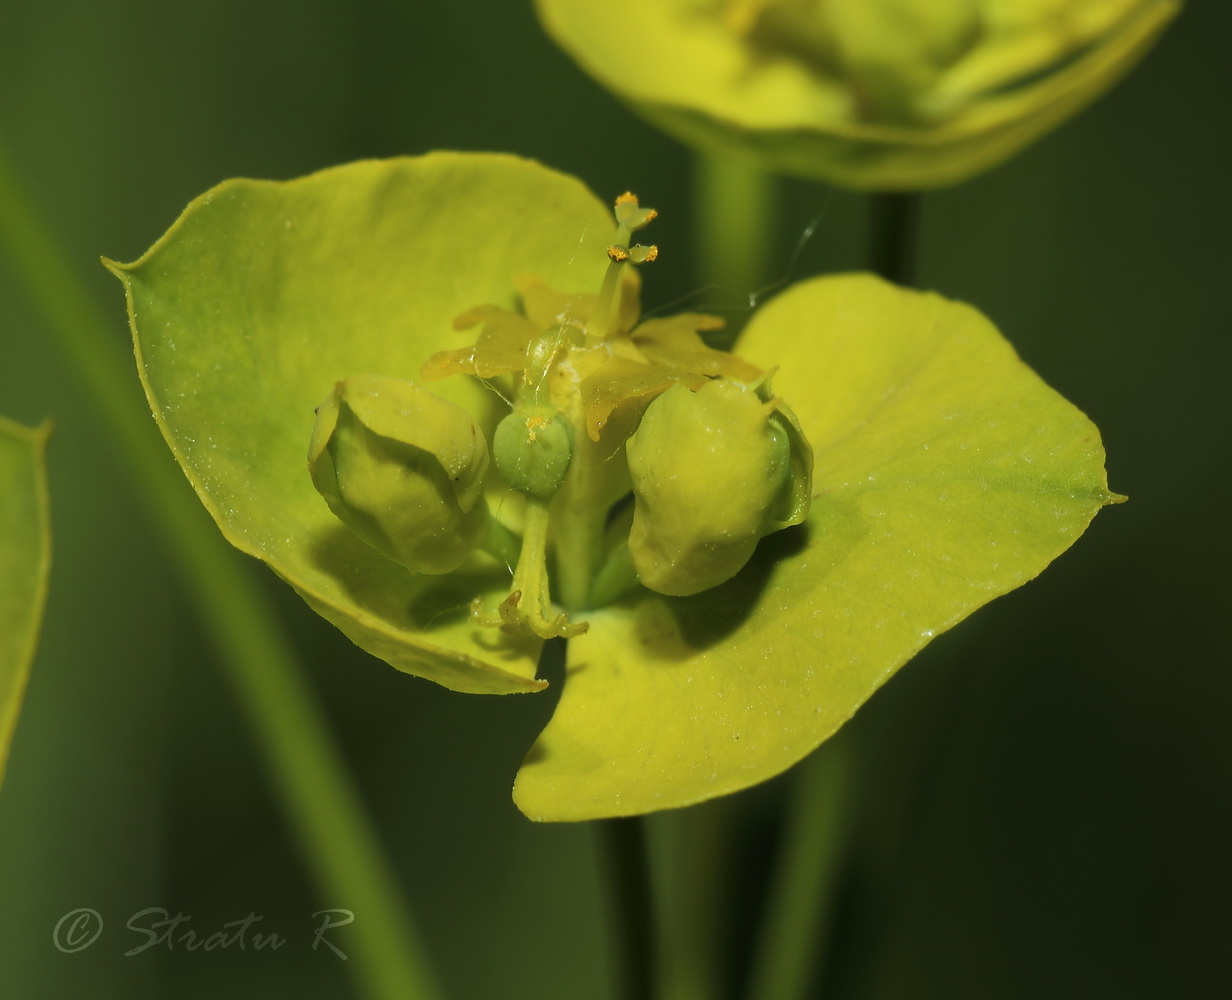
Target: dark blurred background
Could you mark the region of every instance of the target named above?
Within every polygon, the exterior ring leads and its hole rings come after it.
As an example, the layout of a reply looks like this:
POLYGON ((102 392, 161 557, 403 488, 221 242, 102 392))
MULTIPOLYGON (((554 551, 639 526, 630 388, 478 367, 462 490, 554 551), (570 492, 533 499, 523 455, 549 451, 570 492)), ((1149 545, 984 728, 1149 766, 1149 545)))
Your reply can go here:
MULTIPOLYGON (((823 992, 842 999, 1230 997, 1232 847, 1228 545, 1229 204, 1232 11, 1224 4, 1192 3, 1136 72, 1094 107, 999 170, 923 200, 918 283, 980 306, 1048 382, 1086 411, 1104 432, 1111 485, 1132 501, 1102 513, 1084 538, 1039 579, 937 640, 863 709, 844 735, 854 752, 853 840, 823 992)), ((0 412, 23 421, 57 420, 50 456, 56 562, 44 633, 0 800, 0 987, 6 997, 167 997, 356 995, 344 962, 302 946, 271 953, 122 954, 137 941, 122 924, 150 905, 183 912, 205 933, 254 911, 269 929, 304 942, 315 910, 348 902, 319 898, 266 782, 245 722, 130 482, 35 308, 0 261, 0 412), (50 939, 59 915, 86 905, 102 913, 109 929, 89 951, 61 955, 50 939)), ((631 187, 663 213, 654 236, 665 253, 646 287, 650 307, 694 293, 692 154, 648 127, 577 70, 541 33, 526 1, 317 0, 169 4, 152 0, 10 0, 0 8, 0 132, 26 185, 87 284, 113 316, 116 351, 130 351, 121 291, 96 258, 135 259, 198 193, 232 175, 287 178, 342 161, 444 148, 517 152, 579 176, 605 199, 631 187)), ((509 787, 521 756, 551 712, 552 697, 465 697, 404 676, 359 652, 263 570, 454 998, 605 998, 610 991, 603 886, 590 827, 531 825, 510 804, 509 787)), ((812 274, 863 266, 866 199, 793 180, 781 184, 775 273, 812 274), (816 232, 791 264, 800 234, 815 220, 816 232)), ((787 777, 740 797, 740 851, 731 863, 742 899, 757 898, 787 777)), ((703 289, 692 307, 737 303, 747 289, 703 289)), ((739 970, 740 944, 724 951, 739 970)))

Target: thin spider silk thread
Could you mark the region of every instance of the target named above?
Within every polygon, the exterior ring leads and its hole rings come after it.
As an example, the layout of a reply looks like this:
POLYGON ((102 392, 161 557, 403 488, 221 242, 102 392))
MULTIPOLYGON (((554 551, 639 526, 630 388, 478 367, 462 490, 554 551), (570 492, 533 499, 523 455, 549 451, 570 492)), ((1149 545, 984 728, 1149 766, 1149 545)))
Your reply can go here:
POLYGON ((730 296, 741 305, 723 303, 711 305, 701 304, 699 309, 714 311, 730 310, 742 313, 752 312, 765 297, 795 280, 800 259, 806 246, 813 238, 829 210, 835 192, 831 188, 817 212, 801 231, 785 269, 779 277, 758 289, 746 291, 711 283, 691 291, 676 299, 655 307, 642 314, 642 319, 649 319, 690 302, 709 292, 719 292, 730 296))

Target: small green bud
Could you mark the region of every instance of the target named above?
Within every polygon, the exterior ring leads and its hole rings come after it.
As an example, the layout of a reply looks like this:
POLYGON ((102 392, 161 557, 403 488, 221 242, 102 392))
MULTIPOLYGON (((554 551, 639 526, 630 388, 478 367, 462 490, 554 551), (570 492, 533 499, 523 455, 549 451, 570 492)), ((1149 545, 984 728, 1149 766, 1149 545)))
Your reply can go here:
POLYGON ((761 536, 802 519, 797 472, 805 466, 795 453, 803 444, 778 416, 777 401, 762 401, 754 387, 726 379, 714 379, 694 392, 677 383, 649 405, 635 434, 627 442, 627 455, 636 500, 628 548, 639 579, 647 588, 666 595, 687 596, 717 586, 735 575, 750 559, 761 536))
POLYGON ((544 500, 550 499, 562 484, 572 456, 572 433, 569 422, 551 406, 518 407, 499 423, 493 436, 493 452, 498 470, 511 488, 544 500))
POLYGON ((417 385, 388 377, 365 375, 342 380, 318 408, 308 456, 312 481, 332 510, 359 538, 415 573, 443 574, 455 570, 482 540, 489 520, 482 485, 490 457, 482 431, 462 408, 417 385))

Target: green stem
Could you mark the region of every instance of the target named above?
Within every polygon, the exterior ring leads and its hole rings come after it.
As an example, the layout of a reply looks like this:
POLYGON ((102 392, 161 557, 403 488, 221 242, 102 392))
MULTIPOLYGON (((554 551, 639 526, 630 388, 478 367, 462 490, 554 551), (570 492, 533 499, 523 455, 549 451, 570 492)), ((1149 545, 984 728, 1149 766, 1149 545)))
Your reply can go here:
POLYGON ((471 619, 479 625, 519 632, 529 630, 542 639, 565 638, 584 633, 588 627, 586 622, 569 622, 567 614, 553 614, 546 563, 550 516, 548 503, 534 496, 526 495, 521 548, 513 575, 510 593, 493 614, 484 610, 482 597, 476 597, 471 606, 471 619))
POLYGON ((546 563, 549 525, 549 510, 547 502, 527 495, 525 506, 521 550, 512 581, 512 590, 521 592, 520 612, 541 626, 552 618, 546 563))
POLYGON ((109 435, 176 556, 187 587, 212 638, 236 694, 248 717, 283 808, 297 833, 323 897, 354 912, 356 928, 352 967, 367 995, 382 1000, 432 1000, 440 994, 418 931, 394 888, 397 881, 342 764, 328 728, 301 677, 291 649, 273 624, 276 614, 250 566, 224 544, 170 460, 138 392, 135 375, 112 344, 116 325, 92 300, 48 230, 23 196, 4 147, 0 144, 0 243, 106 422, 109 435))
POLYGON ((574 500, 568 483, 562 493, 567 494, 553 505, 552 531, 555 550, 555 578, 559 603, 571 613, 578 613, 592 607, 592 590, 602 539, 602 523, 589 508, 574 500))
POLYGON ((767 284, 772 270, 771 245, 774 233, 775 196, 774 179, 751 161, 716 153, 697 155, 695 171, 697 197, 696 220, 697 279, 704 286, 715 286, 748 299, 767 284))
POLYGON ((849 764, 843 739, 834 737, 796 770, 782 844, 775 863, 763 920, 759 925, 747 995, 752 1000, 800 1000, 818 995, 812 985, 819 982, 829 934, 835 892, 845 848, 849 764))
POLYGON ((732 933, 731 908, 736 902, 732 879, 723 877, 731 870, 731 858, 744 799, 724 797, 686 809, 657 814, 653 817, 659 898, 662 921, 660 980, 661 1000, 715 1000, 730 993, 724 987, 731 977, 732 933))
POLYGON ((903 285, 911 285, 914 280, 914 255, 920 209, 920 196, 916 193, 881 192, 870 195, 869 269, 887 280, 903 285))
POLYGON ((654 1000, 656 975, 656 930, 644 818, 640 817, 606 819, 597 824, 608 863, 610 896, 614 912, 616 936, 619 943, 615 953, 621 960, 616 971, 619 984, 617 996, 632 1000, 654 1000))
POLYGON ((607 557, 595 574, 591 589, 591 600, 594 606, 602 608, 615 602, 639 583, 631 558, 627 543, 621 542, 607 557))

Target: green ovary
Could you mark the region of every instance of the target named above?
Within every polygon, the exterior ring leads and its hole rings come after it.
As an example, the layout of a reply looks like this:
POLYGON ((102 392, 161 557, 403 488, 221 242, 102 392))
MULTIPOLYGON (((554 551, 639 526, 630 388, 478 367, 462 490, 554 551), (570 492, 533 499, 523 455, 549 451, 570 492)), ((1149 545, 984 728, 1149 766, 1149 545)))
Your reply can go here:
POLYGON ((572 455, 572 432, 566 419, 550 407, 533 406, 515 409, 498 424, 493 437, 493 452, 498 470, 511 488, 543 500, 551 499, 563 483, 572 455))

